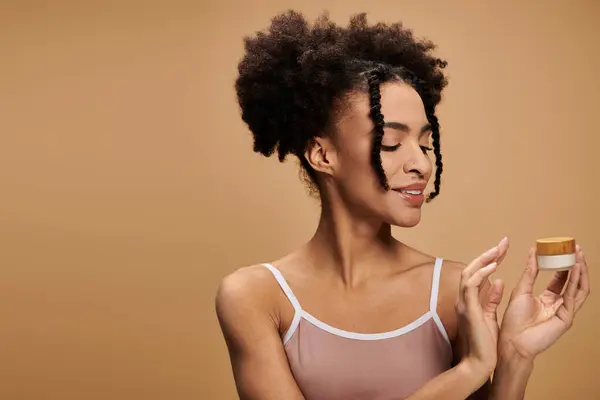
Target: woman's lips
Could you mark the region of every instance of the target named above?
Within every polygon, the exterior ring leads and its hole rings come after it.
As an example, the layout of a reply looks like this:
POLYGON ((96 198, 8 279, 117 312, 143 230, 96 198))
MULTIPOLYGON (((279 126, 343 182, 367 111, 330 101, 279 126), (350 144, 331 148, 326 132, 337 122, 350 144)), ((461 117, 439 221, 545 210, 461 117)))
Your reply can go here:
POLYGON ((424 191, 426 186, 423 182, 413 183, 413 184, 393 189, 402 199, 412 206, 417 207, 422 206, 425 200, 424 191))
POLYGON ((419 207, 417 206, 422 206, 425 200, 425 197, 422 190, 408 189, 399 189, 394 191, 398 193, 398 195, 412 206, 419 207))

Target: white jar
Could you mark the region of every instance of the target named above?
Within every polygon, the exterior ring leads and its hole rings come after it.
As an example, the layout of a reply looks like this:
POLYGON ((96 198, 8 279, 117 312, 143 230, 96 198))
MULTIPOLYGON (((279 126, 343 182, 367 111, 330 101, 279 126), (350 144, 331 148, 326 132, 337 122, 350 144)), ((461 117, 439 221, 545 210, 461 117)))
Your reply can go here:
POLYGON ((538 239, 536 243, 538 266, 540 270, 565 271, 570 269, 576 264, 576 246, 575 239, 570 237, 553 237, 547 238, 538 239))

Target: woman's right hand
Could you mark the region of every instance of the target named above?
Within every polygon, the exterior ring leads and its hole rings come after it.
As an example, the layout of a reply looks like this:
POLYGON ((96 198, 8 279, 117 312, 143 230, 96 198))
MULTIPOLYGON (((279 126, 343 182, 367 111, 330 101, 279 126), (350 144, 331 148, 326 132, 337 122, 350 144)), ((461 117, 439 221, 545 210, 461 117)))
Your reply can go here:
POLYGON ((503 281, 497 280, 490 284, 488 278, 493 273, 504 258, 508 249, 508 241, 505 237, 499 244, 476 258, 468 265, 464 269, 461 276, 458 299, 456 305, 456 309, 458 320, 458 333, 463 355, 459 365, 466 369, 470 375, 482 385, 488 380, 496 365, 497 359, 498 326, 497 315, 497 309, 503 294, 503 281))

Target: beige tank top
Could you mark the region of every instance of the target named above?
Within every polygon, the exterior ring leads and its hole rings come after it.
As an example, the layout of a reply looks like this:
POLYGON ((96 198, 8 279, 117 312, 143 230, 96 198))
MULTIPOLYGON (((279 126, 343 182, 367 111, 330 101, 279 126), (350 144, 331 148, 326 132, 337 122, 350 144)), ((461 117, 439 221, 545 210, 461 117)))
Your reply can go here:
POLYGON ((273 274, 295 310, 294 318, 283 339, 284 346, 292 373, 306 400, 403 400, 433 378, 452 367, 452 350, 448 336, 436 311, 442 260, 438 258, 435 263, 432 280, 429 310, 410 324, 389 332, 366 334, 346 331, 330 326, 304 311, 280 271, 270 264, 264 264, 273 274))

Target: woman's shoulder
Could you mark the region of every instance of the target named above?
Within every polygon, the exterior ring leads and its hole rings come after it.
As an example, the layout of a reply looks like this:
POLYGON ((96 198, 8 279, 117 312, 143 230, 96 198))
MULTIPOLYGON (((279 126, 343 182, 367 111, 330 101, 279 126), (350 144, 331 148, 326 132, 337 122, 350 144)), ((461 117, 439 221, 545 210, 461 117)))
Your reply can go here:
POLYGON ((451 282, 459 282, 461 274, 466 265, 465 263, 458 261, 432 255, 421 251, 414 248, 410 248, 411 254, 411 260, 408 264, 418 267, 427 267, 432 270, 438 260, 441 262, 441 267, 440 284, 451 282))
POLYGON ((276 294, 273 275, 264 265, 260 264, 243 266, 226 275, 221 281, 217 289, 216 297, 217 307, 220 305, 227 305, 231 303, 240 304, 251 304, 256 305, 269 303, 270 298, 276 294))
POLYGON ((451 259, 441 258, 441 266, 439 279, 436 310, 442 321, 451 342, 455 342, 457 331, 457 319, 455 305, 458 299, 460 282, 462 274, 467 265, 464 262, 451 259))
POLYGON ((442 273, 440 278, 440 282, 449 283, 453 285, 457 284, 460 280, 462 272, 466 266, 466 264, 460 261, 443 259, 442 262, 442 273))
POLYGON ((461 277, 462 272, 467 265, 463 262, 438 256, 434 256, 426 253, 413 249, 412 261, 410 264, 422 270, 424 279, 426 274, 433 277, 434 268, 437 262, 440 262, 440 269, 438 289, 441 297, 447 300, 458 293, 458 287, 461 277))
POLYGON ((215 307, 217 316, 222 324, 235 321, 239 324, 248 323, 252 324, 259 323, 273 324, 274 328, 278 329, 281 321, 281 305, 285 300, 285 296, 281 290, 272 272, 263 264, 257 264, 238 268, 224 277, 217 288, 215 299, 215 307))

